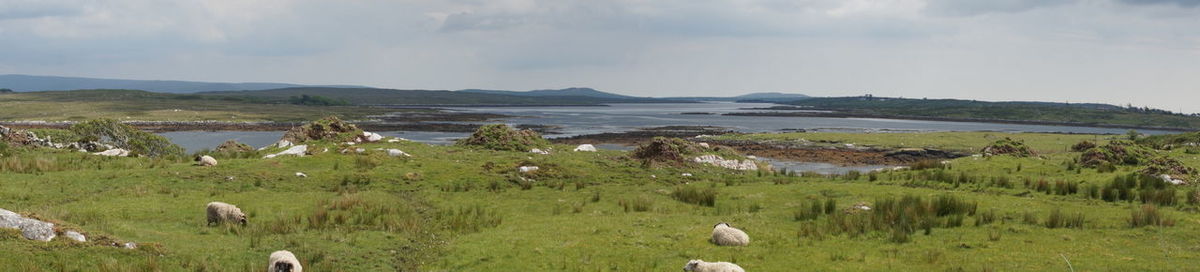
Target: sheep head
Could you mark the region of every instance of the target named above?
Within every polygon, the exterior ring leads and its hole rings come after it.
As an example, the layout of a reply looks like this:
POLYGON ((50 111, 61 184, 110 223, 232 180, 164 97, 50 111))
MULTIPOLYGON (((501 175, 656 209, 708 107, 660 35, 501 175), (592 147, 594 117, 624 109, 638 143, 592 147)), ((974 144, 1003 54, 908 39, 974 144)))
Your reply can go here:
POLYGON ((289 272, 293 271, 293 264, 289 262, 276 262, 274 266, 276 272, 289 272))
POLYGON ((685 266, 682 271, 695 271, 695 270, 699 264, 703 262, 704 261, 697 259, 693 259, 695 260, 690 260, 685 266))
POLYGON ((726 227, 730 227, 732 226, 725 222, 721 222, 719 223, 715 225, 714 224, 714 228, 720 227, 720 226, 724 225, 726 227))

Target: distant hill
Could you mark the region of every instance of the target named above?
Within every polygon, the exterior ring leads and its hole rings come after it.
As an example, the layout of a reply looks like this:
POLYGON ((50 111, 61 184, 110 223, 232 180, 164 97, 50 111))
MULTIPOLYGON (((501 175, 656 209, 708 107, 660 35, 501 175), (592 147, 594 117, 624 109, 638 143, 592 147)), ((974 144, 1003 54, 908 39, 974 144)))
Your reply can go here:
MULTIPOLYGON (((576 95, 552 95, 556 92, 543 92, 539 95, 513 95, 518 92, 477 90, 473 91, 411 90, 364 88, 297 87, 267 90, 205 92, 200 95, 247 97, 283 102, 291 97, 304 95, 319 96, 342 100, 359 105, 595 105, 605 103, 637 103, 670 102, 666 100, 648 98, 613 98, 576 95)), ((570 91, 563 94, 578 94, 578 91, 570 91)))
POLYGON ((590 88, 576 88, 538 90, 526 91, 489 90, 473 89, 460 90, 457 92, 472 93, 479 93, 498 94, 522 96, 575 96, 592 97, 616 99, 643 99, 640 97, 627 96, 600 91, 590 88))
POLYGON ((861 96, 850 97, 813 98, 783 103, 797 106, 796 109, 832 111, 832 115, 890 118, 926 119, 931 118, 968 120, 973 121, 1027 121, 1048 122, 1077 125, 1092 125, 1171 128, 1191 130, 1200 129, 1200 116, 1181 114, 1159 109, 1147 108, 1125 107, 1104 104, 1084 103, 1027 102, 1023 101, 996 102, 950 99, 914 99, 861 96))
MULTIPOLYGON (((0 75, 0 88, 5 88, 20 92, 60 90, 99 89, 120 89, 141 90, 165 93, 191 93, 212 91, 257 90, 273 89, 309 86, 304 85, 281 83, 225 83, 163 80, 143 80, 109 79, 74 77, 19 75, 0 75)), ((362 87, 360 86, 325 86, 329 87, 362 87)))
POLYGON ((691 101, 724 101, 755 102, 770 102, 770 103, 795 101, 810 98, 809 96, 801 94, 796 94, 773 92, 761 92, 759 93, 752 93, 743 95, 728 97, 668 97, 663 99, 691 101))

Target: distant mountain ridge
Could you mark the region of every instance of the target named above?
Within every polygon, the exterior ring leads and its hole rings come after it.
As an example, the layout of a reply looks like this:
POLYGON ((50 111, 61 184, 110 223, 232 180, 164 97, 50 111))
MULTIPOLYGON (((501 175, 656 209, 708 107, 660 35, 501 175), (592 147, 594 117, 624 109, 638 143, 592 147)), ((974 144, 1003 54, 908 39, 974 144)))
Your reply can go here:
MULTIPOLYGON (((262 82, 230 83, 166 80, 140 80, 73 77, 8 74, 9 75, 0 75, 0 88, 5 88, 20 92, 62 90, 99 89, 121 89, 140 90, 164 93, 192 93, 214 91, 249 90, 260 90, 299 87, 316 87, 318 86, 284 83, 266 83, 262 82)), ((338 85, 320 85, 320 87, 362 87, 360 86, 338 85)))
POLYGON ((533 94, 520 92, 483 90, 463 91, 428 90, 411 90, 364 88, 297 87, 296 87, 265 90, 241 91, 222 91, 197 93, 202 95, 247 97, 272 101, 285 101, 291 97, 304 95, 324 97, 341 100, 358 105, 435 105, 439 106, 466 105, 476 106, 487 105, 597 105, 609 103, 668 103, 677 101, 652 98, 626 97, 618 95, 608 96, 601 92, 589 89, 585 90, 543 90, 533 94))

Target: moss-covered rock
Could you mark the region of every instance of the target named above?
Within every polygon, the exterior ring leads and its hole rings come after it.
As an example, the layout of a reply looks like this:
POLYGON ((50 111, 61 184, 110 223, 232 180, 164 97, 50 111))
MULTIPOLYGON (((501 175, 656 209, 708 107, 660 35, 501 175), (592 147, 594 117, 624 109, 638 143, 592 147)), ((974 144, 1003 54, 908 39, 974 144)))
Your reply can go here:
POLYGON ((517 130, 503 124, 483 125, 467 138, 457 140, 456 145, 482 148, 501 151, 510 151, 527 152, 535 148, 545 147, 551 144, 535 131, 526 129, 522 130, 517 130))
POLYGON ((293 128, 286 132, 281 140, 286 140, 297 144, 309 141, 319 141, 342 142, 352 141, 364 133, 354 125, 343 121, 339 118, 334 116, 329 116, 302 126, 293 128))
POLYGON ((255 151, 254 148, 248 145, 235 141, 231 139, 224 142, 213 151, 220 153, 234 153, 251 152, 255 151))
POLYGON ((1099 146, 1094 142, 1085 140, 1076 144, 1071 147, 1071 150, 1075 152, 1083 152, 1095 147, 1099 146))
POLYGON ((1027 157, 1036 156, 1036 154, 1025 144, 1023 140, 1016 140, 1006 137, 1004 139, 998 140, 987 146, 982 149, 981 152, 984 156, 1008 155, 1018 157, 1027 157))
POLYGON ((641 145, 634 149, 630 156, 635 159, 641 160, 645 162, 679 164, 689 161, 688 155, 695 155, 701 153, 702 147, 697 144, 678 138, 672 138, 656 137, 651 141, 641 145))
POLYGON ((1167 175, 1174 179, 1176 179, 1188 181, 1193 179, 1197 172, 1197 169, 1183 165, 1180 161, 1170 158, 1164 157, 1158 157, 1152 159, 1147 162, 1147 166, 1139 171, 1140 173, 1155 177, 1159 177, 1163 175, 1167 175))
POLYGON ((1154 157, 1154 151, 1130 141, 1117 140, 1119 141, 1112 141, 1105 145, 1091 148, 1085 151, 1080 155, 1079 164, 1089 167, 1096 167, 1107 164, 1112 165, 1139 165, 1147 162, 1154 157))

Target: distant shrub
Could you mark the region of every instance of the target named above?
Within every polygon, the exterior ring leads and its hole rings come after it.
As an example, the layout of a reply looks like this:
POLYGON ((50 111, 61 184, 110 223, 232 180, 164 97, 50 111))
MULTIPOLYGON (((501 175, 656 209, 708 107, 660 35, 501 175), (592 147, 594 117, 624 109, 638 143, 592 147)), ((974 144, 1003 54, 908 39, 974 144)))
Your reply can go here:
POLYGON ((335 116, 329 116, 289 130, 283 135, 282 139, 295 143, 301 143, 311 141, 349 142, 362 135, 362 130, 358 129, 355 125, 343 121, 339 118, 335 116))
POLYGON ((1085 218, 1082 213, 1068 214, 1063 213, 1060 209, 1053 209, 1044 222, 1045 227, 1053 229, 1054 228, 1084 228, 1085 218))
POLYGON ((644 196, 639 196, 632 198, 619 200, 618 203, 623 209, 625 213, 632 212, 643 212, 650 211, 653 207, 654 202, 651 198, 644 196))
POLYGON ((1156 206, 1149 204, 1145 204, 1138 207, 1133 208, 1129 222, 1131 227, 1138 228, 1136 227, 1152 226, 1165 227, 1174 225, 1174 220, 1169 218, 1165 215, 1160 213, 1156 206))
POLYGON ((688 185, 676 187, 675 189, 671 194, 672 198, 685 203, 711 207, 715 205, 717 192, 714 188, 709 187, 701 188, 697 186, 689 186, 688 185))
POLYGON ((166 138, 157 134, 149 133, 111 119, 97 119, 74 124, 70 128, 71 132, 79 136, 81 141, 105 143, 128 150, 134 154, 154 157, 183 156, 184 149, 172 143, 166 138))
POLYGON ((1071 147, 1071 150, 1075 152, 1081 152, 1097 147, 1097 144, 1091 141, 1084 140, 1076 144, 1071 147))
POLYGON ((470 206, 443 208, 438 214, 436 218, 445 224, 446 229, 456 233, 473 233, 481 230, 498 226, 502 223, 502 216, 497 212, 479 205, 468 205, 470 206))
POLYGON ((466 138, 457 141, 455 145, 464 146, 478 147, 492 150, 507 151, 528 152, 534 148, 544 147, 549 145, 548 141, 542 138, 540 134, 531 130, 517 130, 503 124, 484 125, 477 129, 473 134, 466 138))
POLYGON ((316 96, 302 95, 300 96, 291 96, 288 101, 291 104, 299 105, 316 106, 331 106, 350 105, 350 103, 342 99, 336 99, 320 96, 316 96))
POLYGON ((1016 140, 1006 137, 1004 139, 998 140, 990 144, 982 149, 981 152, 984 156, 1008 155, 1018 157, 1029 157, 1037 155, 1027 146, 1026 146, 1023 140, 1016 140))

